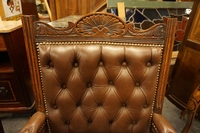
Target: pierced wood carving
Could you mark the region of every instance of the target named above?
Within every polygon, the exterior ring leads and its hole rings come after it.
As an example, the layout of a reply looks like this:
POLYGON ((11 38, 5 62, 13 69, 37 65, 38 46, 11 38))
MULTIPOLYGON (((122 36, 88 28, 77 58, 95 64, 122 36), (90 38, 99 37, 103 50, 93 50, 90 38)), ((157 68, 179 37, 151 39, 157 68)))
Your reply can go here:
POLYGON ((75 24, 71 22, 68 23, 68 27, 64 28, 55 28, 45 23, 41 22, 36 22, 35 25, 36 28, 35 35, 39 37, 40 36, 46 37, 73 36, 82 36, 86 37, 88 36, 113 38, 122 37, 143 37, 148 38, 146 37, 157 38, 164 38, 165 24, 159 24, 155 25, 149 29, 147 30, 135 30, 133 26, 133 23, 126 24, 123 20, 116 16, 112 14, 98 13, 93 13, 95 14, 90 14, 79 19, 75 24))

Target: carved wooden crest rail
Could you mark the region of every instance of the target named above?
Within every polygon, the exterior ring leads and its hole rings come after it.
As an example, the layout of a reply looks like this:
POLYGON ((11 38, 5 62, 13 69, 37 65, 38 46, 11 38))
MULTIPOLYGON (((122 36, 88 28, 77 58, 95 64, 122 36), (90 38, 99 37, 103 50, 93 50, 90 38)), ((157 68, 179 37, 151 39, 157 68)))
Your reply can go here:
MULTIPOLYGON (((35 61, 38 56, 37 55, 36 47, 39 45, 44 43, 53 44, 69 42, 73 45, 73 43, 86 42, 89 44, 97 41, 99 45, 102 42, 106 42, 106 44, 112 43, 112 45, 119 44, 119 43, 127 45, 155 47, 162 49, 162 58, 165 59, 161 63, 160 67, 165 69, 161 69, 160 74, 161 80, 158 85, 157 93, 155 107, 156 112, 161 112, 163 104, 165 92, 166 84, 168 79, 168 75, 171 57, 173 46, 174 38, 176 23, 176 19, 166 19, 166 23, 156 24, 150 28, 146 30, 139 30, 135 29, 133 23, 126 23, 121 19, 117 16, 112 14, 106 13, 93 13, 84 16, 74 23, 69 22, 67 27, 60 28, 56 28, 46 23, 42 22, 34 22, 34 17, 29 15, 27 16, 23 16, 22 22, 23 24, 25 39, 29 62, 34 67, 30 68, 34 78, 34 75, 39 75, 37 68, 38 62, 35 61)), ((38 110, 44 110, 41 90, 40 86, 41 87, 39 79, 35 79, 34 83, 34 87, 36 91, 35 94, 36 99, 40 99, 35 103, 39 103, 37 107, 38 110)))
POLYGON ((140 37, 141 38, 145 37, 146 38, 148 37, 152 39, 152 38, 156 38, 156 40, 165 38, 164 37, 163 33, 165 30, 165 24, 159 24, 155 25, 149 29, 148 30, 138 31, 140 30, 135 30, 132 23, 126 24, 123 20, 112 14, 98 13, 94 14, 90 14, 81 18, 75 23, 70 22, 68 23, 68 27, 62 28, 55 28, 45 23, 41 22, 37 22, 34 24, 36 28, 37 26, 35 33, 36 37, 64 37, 69 36, 73 37, 78 36, 82 36, 86 37, 89 36, 111 38, 125 37, 128 38, 136 38, 140 37))

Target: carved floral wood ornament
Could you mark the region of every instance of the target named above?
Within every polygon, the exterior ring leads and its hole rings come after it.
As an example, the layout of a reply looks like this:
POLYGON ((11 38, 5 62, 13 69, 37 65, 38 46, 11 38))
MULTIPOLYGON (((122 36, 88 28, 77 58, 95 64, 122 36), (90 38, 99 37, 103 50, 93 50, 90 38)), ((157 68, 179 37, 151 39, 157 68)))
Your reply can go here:
POLYGON ((109 38, 126 37, 132 37, 136 36, 141 38, 142 37, 154 37, 164 39, 163 32, 165 28, 164 24, 158 24, 153 26, 152 29, 154 30, 146 30, 146 32, 138 30, 135 30, 133 26, 135 26, 131 23, 126 24, 123 20, 112 14, 108 14, 96 13, 99 15, 91 15, 85 16, 79 19, 76 23, 68 22, 68 27, 64 27, 62 28, 56 29, 45 23, 41 22, 37 22, 36 25, 37 29, 36 30, 36 36, 55 36, 59 35, 72 36, 78 36, 76 35, 83 36, 101 36, 109 38))
POLYGON ((76 32, 81 35, 81 34, 88 35, 94 35, 109 36, 113 37, 120 36, 124 34, 126 30, 125 29, 125 23, 121 20, 115 18, 115 16, 111 15, 112 14, 106 15, 98 14, 100 15, 90 16, 86 17, 76 23, 76 32))

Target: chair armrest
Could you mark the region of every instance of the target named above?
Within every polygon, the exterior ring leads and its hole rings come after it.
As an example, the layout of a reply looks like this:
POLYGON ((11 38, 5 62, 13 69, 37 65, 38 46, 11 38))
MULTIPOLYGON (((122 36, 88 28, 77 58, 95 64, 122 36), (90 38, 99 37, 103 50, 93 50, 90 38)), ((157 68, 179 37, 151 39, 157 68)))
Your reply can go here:
POLYGON ((159 133, 176 133, 176 132, 169 122, 168 122, 166 118, 160 114, 158 114, 154 113, 153 116, 153 121, 154 127, 152 128, 156 128, 153 130, 159 133))
POLYGON ((24 126, 21 130, 20 133, 37 133, 41 130, 45 123, 46 116, 43 112, 39 112, 39 111, 33 114, 33 115, 24 126))

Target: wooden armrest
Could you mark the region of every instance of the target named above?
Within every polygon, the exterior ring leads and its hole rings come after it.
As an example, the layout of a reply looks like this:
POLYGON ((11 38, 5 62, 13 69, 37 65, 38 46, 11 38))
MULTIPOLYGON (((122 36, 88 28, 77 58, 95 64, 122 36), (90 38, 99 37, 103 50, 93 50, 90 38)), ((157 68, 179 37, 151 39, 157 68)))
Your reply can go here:
POLYGON ((176 133, 176 132, 169 122, 168 122, 166 118, 160 114, 158 114, 154 113, 153 116, 153 121, 155 130, 158 130, 155 132, 162 133, 176 133))
POLYGON ((41 130, 45 123, 46 116, 43 112, 39 112, 39 111, 33 114, 33 115, 21 130, 20 133, 37 133, 41 130))

